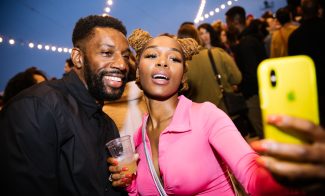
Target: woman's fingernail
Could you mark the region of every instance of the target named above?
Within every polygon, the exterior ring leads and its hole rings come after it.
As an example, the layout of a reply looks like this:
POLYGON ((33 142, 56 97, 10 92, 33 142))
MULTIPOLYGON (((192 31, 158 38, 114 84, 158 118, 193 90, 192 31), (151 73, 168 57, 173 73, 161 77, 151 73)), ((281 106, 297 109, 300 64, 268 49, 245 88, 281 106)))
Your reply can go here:
POLYGON ((132 174, 125 174, 125 177, 130 178, 132 177, 132 174))
POLYGON ((117 160, 113 160, 113 164, 116 165, 118 165, 118 161, 117 160))
POLYGON ((265 152, 267 149, 266 150, 265 146, 262 145, 262 142, 258 141, 254 141, 250 143, 251 146, 255 151, 260 152, 265 152))
POLYGON ((257 164, 263 167, 267 166, 266 165, 266 164, 263 158, 260 157, 256 159, 257 164))
POLYGON ((277 115, 269 115, 267 118, 268 123, 274 124, 278 124, 282 122, 282 117, 277 115))
POLYGON ((123 171, 128 171, 128 168, 127 167, 123 167, 122 170, 123 171))

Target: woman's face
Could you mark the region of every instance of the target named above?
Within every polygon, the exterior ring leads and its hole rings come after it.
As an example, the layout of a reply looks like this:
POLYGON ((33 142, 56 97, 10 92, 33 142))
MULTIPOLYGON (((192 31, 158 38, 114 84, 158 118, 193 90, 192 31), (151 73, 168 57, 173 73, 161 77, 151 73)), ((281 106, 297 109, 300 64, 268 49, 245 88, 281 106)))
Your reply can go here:
POLYGON ((211 40, 210 38, 210 34, 206 29, 202 28, 200 28, 199 31, 199 35, 201 40, 203 44, 203 46, 210 45, 211 40))
POLYGON ((175 39, 165 36, 159 36, 149 41, 141 54, 138 67, 139 71, 140 84, 145 94, 150 98, 162 99, 177 95, 179 87, 181 83, 183 77, 184 71, 184 61, 181 48, 179 44, 175 39))
POLYGON ((226 31, 224 30, 222 30, 220 36, 220 38, 222 43, 227 43, 227 38, 226 31))

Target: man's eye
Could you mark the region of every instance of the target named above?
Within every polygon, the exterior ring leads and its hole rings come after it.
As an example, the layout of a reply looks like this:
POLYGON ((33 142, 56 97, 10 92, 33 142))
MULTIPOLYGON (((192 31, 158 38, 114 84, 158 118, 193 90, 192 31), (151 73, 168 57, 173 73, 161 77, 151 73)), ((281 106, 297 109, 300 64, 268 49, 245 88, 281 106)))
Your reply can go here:
POLYGON ((110 51, 105 51, 101 53, 105 56, 111 56, 113 53, 110 51))
POLYGON ((154 54, 148 54, 143 57, 147 58, 156 58, 156 55, 154 54))

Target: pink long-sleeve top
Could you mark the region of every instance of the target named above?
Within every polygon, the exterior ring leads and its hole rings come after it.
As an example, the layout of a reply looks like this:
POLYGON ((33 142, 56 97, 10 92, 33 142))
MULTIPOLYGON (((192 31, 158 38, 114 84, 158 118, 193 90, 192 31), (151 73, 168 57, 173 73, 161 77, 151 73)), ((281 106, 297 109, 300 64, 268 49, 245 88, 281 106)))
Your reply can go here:
MULTIPOLYGON (((276 183, 268 172, 257 165, 255 160, 258 156, 250 147, 243 138, 230 119, 226 114, 211 103, 207 102, 201 104, 195 103, 181 95, 172 120, 168 127, 161 134, 159 140, 159 168, 165 191, 169 195, 209 195, 213 196, 220 195, 235 195, 225 168, 226 164, 250 195, 282 195, 291 193, 276 183)), ((131 184, 127 189, 130 195, 159 195, 151 175, 144 152, 141 131, 142 125, 134 135, 134 139, 136 150, 139 155, 137 174, 131 184)), ((151 153, 151 149, 148 137, 146 135, 146 143, 151 153)), ((145 115, 144 119, 149 117, 145 115)))

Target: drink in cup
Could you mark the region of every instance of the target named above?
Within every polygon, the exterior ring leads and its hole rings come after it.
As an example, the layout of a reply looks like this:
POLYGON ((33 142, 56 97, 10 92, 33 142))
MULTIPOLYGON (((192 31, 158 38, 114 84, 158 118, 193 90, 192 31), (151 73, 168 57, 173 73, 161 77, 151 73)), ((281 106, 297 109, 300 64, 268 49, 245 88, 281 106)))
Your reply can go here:
POLYGON ((131 141, 130 136, 131 135, 126 135, 119 138, 109 141, 106 145, 112 157, 116 158, 118 162, 120 167, 127 167, 129 171, 123 171, 120 173, 127 174, 132 174, 136 172, 137 164, 136 166, 136 161, 134 156, 134 152, 131 141))

